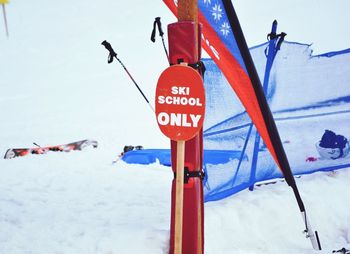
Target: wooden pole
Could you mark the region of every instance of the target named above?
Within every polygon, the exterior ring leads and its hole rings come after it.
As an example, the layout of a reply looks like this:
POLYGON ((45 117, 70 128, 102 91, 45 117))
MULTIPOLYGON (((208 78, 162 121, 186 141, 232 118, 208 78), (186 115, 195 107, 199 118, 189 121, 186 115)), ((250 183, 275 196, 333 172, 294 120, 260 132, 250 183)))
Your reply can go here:
POLYGON ((176 179, 176 188, 175 211, 175 232, 174 249, 174 253, 177 254, 182 254, 182 242, 183 220, 183 209, 184 187, 184 169, 185 145, 185 141, 177 141, 177 156, 176 179))
MULTIPOLYGON (((196 45, 198 45, 198 0, 178 0, 178 21, 191 21, 195 22, 196 26, 195 25, 196 29, 196 45)), ((195 52, 198 52, 198 48, 197 51, 195 52)))
POLYGON ((178 20, 181 21, 193 21, 198 24, 198 0, 178 0, 178 20))

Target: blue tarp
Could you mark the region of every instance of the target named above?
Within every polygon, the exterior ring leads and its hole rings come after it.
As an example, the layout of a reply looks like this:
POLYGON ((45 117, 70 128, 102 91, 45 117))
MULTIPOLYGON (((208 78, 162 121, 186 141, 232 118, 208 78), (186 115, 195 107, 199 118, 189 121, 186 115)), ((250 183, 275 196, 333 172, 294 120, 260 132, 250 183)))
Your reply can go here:
MULTIPOLYGON (((325 129, 330 129, 349 138, 350 134, 350 64, 350 49, 313 56, 310 45, 290 42, 284 42, 274 59, 265 93, 274 116, 293 174, 306 174, 318 171, 326 171, 350 167, 350 157, 336 160, 321 160, 314 145, 320 140, 325 129)), ((251 186, 260 181, 282 177, 281 173, 262 141, 256 142, 256 131, 244 109, 219 69, 211 59, 204 59, 205 66, 206 112, 204 127, 204 168, 206 175, 204 186, 205 201, 219 200, 251 186), (242 153, 244 158, 240 160, 242 153)), ((147 149, 125 153, 123 160, 127 162, 147 164, 159 161, 163 165, 170 165, 170 151, 166 149, 147 149)), ((255 64, 261 80, 264 80, 267 57, 266 52, 269 43, 265 43, 250 49, 255 64)))
MULTIPOLYGON (((143 164, 145 165, 154 163, 158 163, 165 166, 171 166, 171 153, 170 149, 145 149, 143 150, 135 150, 127 152, 122 158, 122 160, 128 163, 133 164, 143 164)), ((218 164, 227 163, 233 160, 239 160, 241 156, 242 152, 240 151, 218 150, 204 150, 204 157, 203 155, 204 164, 212 164, 216 165, 218 164)), ((242 159, 247 160, 247 156, 245 154, 242 159)))

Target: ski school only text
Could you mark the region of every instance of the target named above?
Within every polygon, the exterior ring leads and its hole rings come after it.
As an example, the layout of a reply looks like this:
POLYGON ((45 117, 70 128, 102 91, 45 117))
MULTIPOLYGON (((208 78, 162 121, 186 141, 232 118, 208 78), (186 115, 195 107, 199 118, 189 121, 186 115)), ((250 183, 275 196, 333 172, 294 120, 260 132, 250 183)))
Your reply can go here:
MULTIPOLYGON (((157 103, 163 105, 169 105, 171 106, 176 105, 180 105, 190 107, 202 107, 203 105, 200 98, 196 97, 190 97, 190 87, 180 86, 171 86, 171 94, 166 96, 164 95, 159 95, 157 98, 157 103)), ((160 112, 157 116, 157 120, 159 124, 164 126, 168 125, 172 126, 191 127, 198 127, 199 122, 203 116, 200 114, 194 114, 182 112, 183 113, 174 113, 160 112)))

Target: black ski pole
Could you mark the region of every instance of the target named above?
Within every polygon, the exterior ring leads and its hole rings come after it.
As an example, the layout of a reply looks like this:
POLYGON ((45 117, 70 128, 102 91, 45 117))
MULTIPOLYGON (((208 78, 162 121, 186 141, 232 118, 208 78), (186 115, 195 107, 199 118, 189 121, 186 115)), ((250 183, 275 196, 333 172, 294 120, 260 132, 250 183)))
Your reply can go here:
POLYGON ((154 22, 153 24, 153 28, 151 36, 151 41, 154 42, 155 42, 156 28, 157 26, 159 34, 162 40, 163 47, 169 63, 170 65, 169 55, 166 46, 165 47, 164 36, 163 38, 164 33, 162 29, 160 18, 161 17, 156 17, 154 22))
POLYGON ((41 146, 34 142, 33 143, 34 145, 40 148, 41 148, 41 146))
POLYGON ((122 66, 139 91, 149 106, 154 113, 155 111, 154 109, 147 98, 134 79, 120 59, 117 56, 110 43, 109 43, 105 40, 101 43, 109 52, 108 60, 108 64, 109 64, 113 62, 113 58, 116 58, 118 61, 122 66))

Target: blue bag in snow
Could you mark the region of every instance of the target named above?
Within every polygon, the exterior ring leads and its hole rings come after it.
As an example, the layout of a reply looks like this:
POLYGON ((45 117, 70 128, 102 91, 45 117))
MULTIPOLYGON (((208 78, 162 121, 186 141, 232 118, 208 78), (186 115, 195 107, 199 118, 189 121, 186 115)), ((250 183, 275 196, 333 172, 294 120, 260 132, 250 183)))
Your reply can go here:
POLYGON ((322 137, 320 141, 316 144, 316 147, 321 157, 327 159, 336 159, 345 157, 349 154, 350 148, 348 140, 342 135, 338 135, 333 132, 334 131, 329 130, 325 130, 325 132, 322 137))

